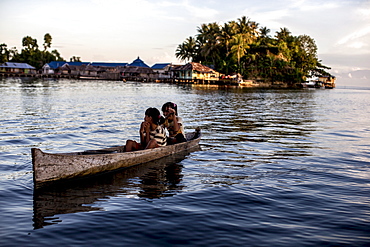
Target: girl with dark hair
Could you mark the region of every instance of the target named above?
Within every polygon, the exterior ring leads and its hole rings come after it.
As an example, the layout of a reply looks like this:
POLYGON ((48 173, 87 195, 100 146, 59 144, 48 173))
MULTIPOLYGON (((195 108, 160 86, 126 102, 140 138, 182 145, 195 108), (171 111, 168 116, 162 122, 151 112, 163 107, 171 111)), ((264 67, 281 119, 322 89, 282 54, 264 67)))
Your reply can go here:
POLYGON ((144 149, 149 149, 167 145, 167 141, 166 132, 164 128, 159 124, 159 119, 161 118, 159 110, 156 108, 148 108, 145 112, 144 122, 141 123, 140 130, 140 144, 132 140, 127 140, 126 145, 126 149, 125 147, 126 152, 144 149))
POLYGON ((162 110, 163 114, 165 117, 162 122, 162 126, 166 128, 168 128, 167 129, 169 133, 168 144, 173 144, 177 143, 186 142, 185 134, 183 125, 182 118, 178 116, 177 107, 176 103, 171 102, 167 102, 162 106, 162 110))

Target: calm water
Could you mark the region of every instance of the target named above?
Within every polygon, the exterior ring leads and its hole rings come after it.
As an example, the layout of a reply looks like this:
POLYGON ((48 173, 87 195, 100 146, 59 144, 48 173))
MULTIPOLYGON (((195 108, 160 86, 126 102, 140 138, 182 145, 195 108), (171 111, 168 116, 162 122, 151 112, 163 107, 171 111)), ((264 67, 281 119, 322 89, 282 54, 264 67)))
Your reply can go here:
POLYGON ((141 84, 101 81, 75 81, 69 80, 51 81, 23 81, 12 79, 0 81, 1 126, 0 133, 0 215, 0 246, 228 246, 370 246, 370 89, 340 88, 332 90, 262 90, 199 88, 164 84, 141 84), (179 104, 179 113, 184 119, 188 132, 199 125, 202 129, 201 149, 132 168, 41 190, 33 190, 30 148, 35 147, 52 152, 70 152, 124 144, 126 139, 138 139, 138 129, 146 107, 159 107, 168 100, 179 104))

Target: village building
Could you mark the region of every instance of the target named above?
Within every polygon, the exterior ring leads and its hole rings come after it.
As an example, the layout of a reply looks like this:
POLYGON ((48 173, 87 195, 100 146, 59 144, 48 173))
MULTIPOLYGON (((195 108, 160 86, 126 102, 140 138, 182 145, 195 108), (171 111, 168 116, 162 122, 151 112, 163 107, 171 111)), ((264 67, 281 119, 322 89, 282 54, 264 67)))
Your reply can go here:
POLYGON ((193 83, 207 83, 211 84, 213 83, 217 83, 221 75, 220 73, 210 68, 199 63, 191 62, 181 66, 174 68, 173 69, 173 77, 176 81, 180 82, 193 83))
MULTIPOLYGON (((180 82, 191 83, 216 84, 220 82, 221 74, 213 69, 198 63, 192 62, 185 65, 174 65, 171 63, 158 63, 150 67, 138 57, 131 63, 90 62, 75 62, 55 61, 45 64, 40 71, 42 73, 37 75, 35 68, 30 69, 26 66, 22 66, 25 68, 22 73, 33 73, 37 76, 42 77, 68 78, 85 79, 121 80, 126 81, 137 81, 148 82, 152 81, 163 82, 180 82)), ((9 68, 9 63, 1 70, 8 71, 20 71, 13 68, 9 68)))
MULTIPOLYGON (((68 69, 74 70, 74 68, 81 67, 79 66, 85 65, 85 66, 89 64, 89 62, 74 62, 56 61, 52 61, 52 62, 45 64, 42 68, 42 74, 46 75, 61 74, 70 74, 72 73, 68 73, 68 69), (62 67, 67 65, 69 66, 71 66, 67 69, 67 73, 65 72, 66 68, 67 67, 62 67), (61 71, 63 70, 64 72, 62 73, 61 71)), ((76 74, 75 72, 71 74, 76 74)))
POLYGON ((124 63, 106 62, 92 62, 88 65, 97 69, 97 73, 95 76, 100 79, 113 80, 120 80, 120 72, 121 68, 127 66, 128 64, 129 63, 124 63))
POLYGON ((142 67, 146 68, 150 68, 151 67, 146 64, 138 57, 138 58, 133 61, 133 62, 128 65, 129 66, 142 67))
POLYGON ((53 61, 49 63, 46 63, 42 68, 42 74, 48 75, 58 73, 58 68, 67 63, 63 61, 53 61))
POLYGON ((42 69, 42 73, 44 76, 53 75, 59 75, 63 77, 67 77, 85 79, 95 79, 118 80, 124 79, 124 80, 147 81, 152 81, 155 79, 153 75, 153 70, 143 61, 139 57, 129 64, 127 63, 99 62, 70 62, 54 61, 44 65, 42 69))
POLYGON ((144 67, 130 66, 126 66, 122 68, 121 67, 120 73, 121 71, 121 79, 124 81, 143 81, 147 82, 148 81, 153 81, 156 79, 155 78, 153 74, 153 70, 149 67, 144 67))
POLYGON ((32 66, 26 63, 4 62, 6 63, 1 64, 0 67, 0 73, 4 75, 13 75, 17 74, 30 75, 35 74, 37 73, 35 67, 32 66))
POLYGON ((335 88, 336 84, 335 86, 336 77, 334 76, 322 76, 317 79, 322 82, 322 83, 325 88, 335 88))
POLYGON ((139 57, 136 59, 131 63, 124 67, 120 68, 121 78, 124 81, 154 81, 155 79, 154 72, 153 74, 153 69, 143 62, 139 57))
POLYGON ((172 79, 172 70, 173 66, 172 63, 156 63, 151 67, 153 70, 154 77, 155 77, 157 81, 163 82, 168 81, 172 79))
POLYGON ((85 66, 80 66, 80 70, 78 76, 79 74, 79 78, 84 79, 98 79, 98 73, 99 69, 95 67, 90 64, 89 64, 85 66))

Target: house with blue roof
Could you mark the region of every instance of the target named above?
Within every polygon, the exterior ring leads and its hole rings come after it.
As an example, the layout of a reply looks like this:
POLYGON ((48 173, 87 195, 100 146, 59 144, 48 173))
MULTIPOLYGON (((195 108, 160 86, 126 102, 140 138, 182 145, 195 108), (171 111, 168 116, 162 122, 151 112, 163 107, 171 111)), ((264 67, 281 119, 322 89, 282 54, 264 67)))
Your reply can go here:
POLYGON ((75 70, 75 69, 80 70, 84 69, 82 68, 88 68, 85 66, 91 66, 102 69, 103 68, 112 68, 107 70, 113 71, 115 67, 123 67, 128 65, 128 63, 120 63, 100 62, 73 62, 57 61, 53 61, 51 62, 46 64, 42 67, 43 73, 44 74, 53 74, 58 73, 68 67, 65 66, 68 65, 70 69, 75 70), (77 67, 82 67, 80 68, 77 67))
POLYGON ((55 74, 58 69, 59 68, 66 64, 66 62, 64 61, 52 61, 52 62, 45 64, 42 68, 42 73, 45 74, 55 74))
POLYGON ((169 63, 158 63, 154 64, 151 68, 154 70, 164 70, 166 68, 171 66, 173 64, 169 63))
MULTIPOLYGON (((163 74, 164 72, 154 74, 152 68, 146 64, 139 57, 129 64, 127 63, 99 62, 72 62, 54 61, 44 65, 42 69, 44 75, 51 75, 55 74, 57 76, 61 75, 64 76, 70 76, 80 78, 84 77, 89 78, 94 78, 109 79, 113 80, 120 79, 147 81, 154 80, 158 78, 157 74, 163 74)), ((156 67, 160 71, 168 71, 169 65, 171 64, 157 64, 156 67)))
POLYGON ((7 73, 27 74, 36 74, 36 68, 26 63, 19 63, 11 62, 7 62, 0 65, 0 72, 7 73))
POLYGON ((153 69, 153 73, 157 75, 157 79, 160 80, 169 79, 173 76, 171 76, 172 63, 155 63, 151 68, 153 69))
POLYGON ((129 66, 142 67, 146 68, 150 68, 151 67, 146 64, 138 57, 138 58, 133 61, 133 62, 128 65, 129 66))

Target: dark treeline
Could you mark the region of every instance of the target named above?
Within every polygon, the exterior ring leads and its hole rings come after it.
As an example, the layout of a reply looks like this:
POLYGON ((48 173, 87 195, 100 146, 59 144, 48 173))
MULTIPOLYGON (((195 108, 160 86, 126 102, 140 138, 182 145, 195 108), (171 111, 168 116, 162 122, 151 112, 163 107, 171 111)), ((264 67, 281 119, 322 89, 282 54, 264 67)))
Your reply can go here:
POLYGON ((326 70, 331 69, 322 64, 317 55, 317 47, 314 40, 307 35, 293 36, 287 28, 281 28, 273 37, 269 34, 271 30, 266 27, 259 27, 259 24, 244 16, 236 21, 231 21, 222 25, 215 23, 203 24, 197 28, 198 34, 194 37, 187 38, 182 44, 178 45, 176 52, 176 57, 184 61, 200 62, 205 65, 211 66, 218 71, 227 75, 235 73, 240 73, 244 79, 249 79, 262 80, 269 82, 283 81, 290 83, 299 82, 310 76, 331 76, 326 70))
MULTIPOLYGON (((22 40, 22 44, 23 48, 19 54, 18 50, 14 47, 9 49, 5 43, 0 44, 0 64, 6 62, 14 62, 27 63, 33 66, 37 69, 40 69, 43 65, 52 61, 65 61, 61 56, 59 52, 55 49, 50 52, 47 49, 51 47, 52 37, 48 32, 44 37, 43 49, 40 51, 37 40, 29 36, 24 37, 22 40)), ((70 61, 80 61, 80 57, 72 57, 70 61)))

